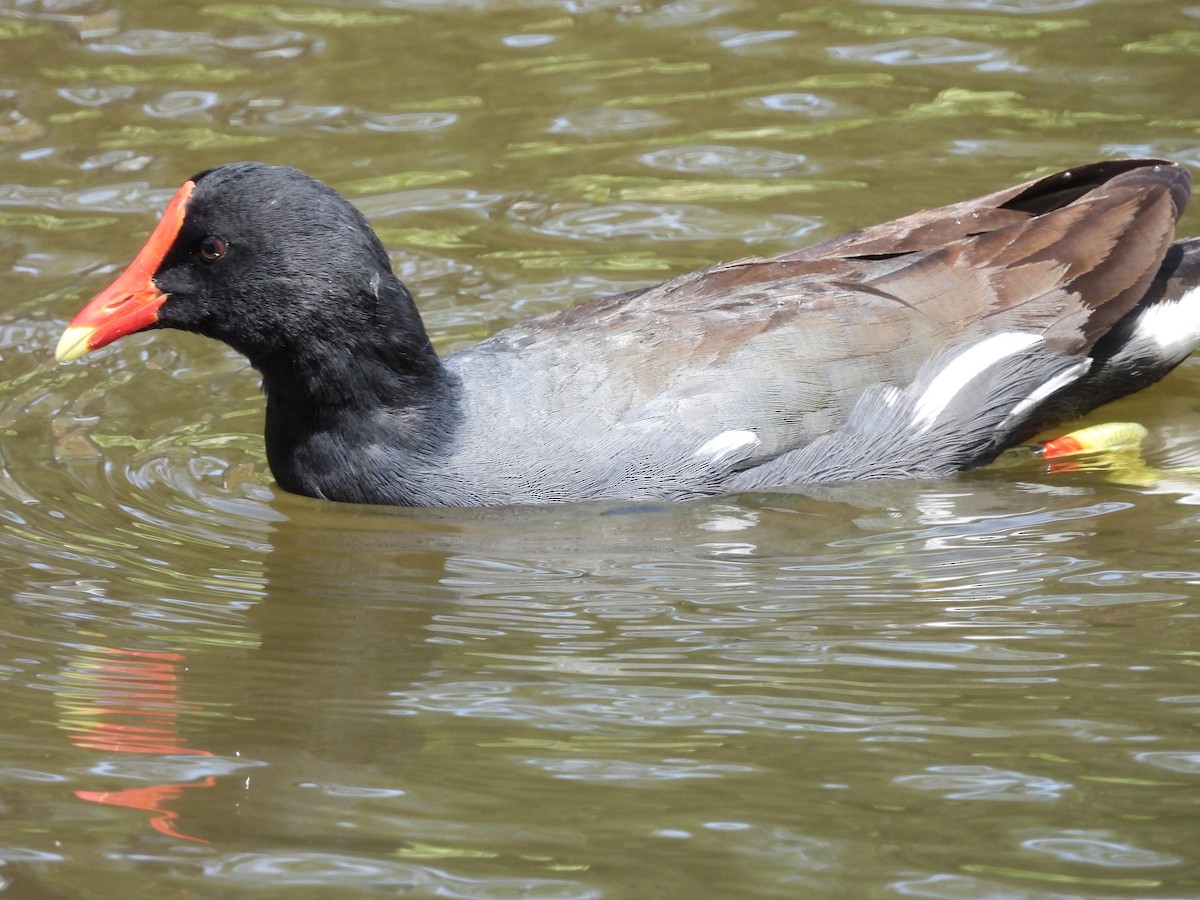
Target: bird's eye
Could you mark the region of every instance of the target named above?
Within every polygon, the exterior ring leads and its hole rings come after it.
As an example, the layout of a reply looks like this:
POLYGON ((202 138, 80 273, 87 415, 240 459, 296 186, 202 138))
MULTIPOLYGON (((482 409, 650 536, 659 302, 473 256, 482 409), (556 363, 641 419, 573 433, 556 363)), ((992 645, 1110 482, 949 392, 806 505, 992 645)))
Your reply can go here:
POLYGON ((207 262, 213 262, 223 257, 226 251, 226 244, 223 239, 215 235, 208 235, 200 241, 199 250, 199 254, 202 259, 207 262))

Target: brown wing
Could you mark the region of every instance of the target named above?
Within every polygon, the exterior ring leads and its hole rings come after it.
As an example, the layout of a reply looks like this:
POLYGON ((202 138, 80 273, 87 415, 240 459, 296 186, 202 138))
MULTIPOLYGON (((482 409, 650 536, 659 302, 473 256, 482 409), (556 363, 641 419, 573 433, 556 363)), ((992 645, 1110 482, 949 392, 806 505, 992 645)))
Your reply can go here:
POLYGON ((544 372, 558 370, 564 377, 541 380, 553 391, 540 408, 573 409, 584 400, 617 422, 660 417, 708 428, 748 428, 761 436, 760 458, 767 458, 842 425, 864 388, 878 382, 906 385, 933 354, 993 332, 1020 331, 1043 335, 1054 351, 1082 355, 1142 298, 1160 266, 1189 191, 1187 171, 1163 160, 1128 160, 1083 166, 970 201, 910 215, 772 259, 746 259, 681 277, 643 291, 590 301, 503 332, 479 348, 483 352, 515 350, 544 372))

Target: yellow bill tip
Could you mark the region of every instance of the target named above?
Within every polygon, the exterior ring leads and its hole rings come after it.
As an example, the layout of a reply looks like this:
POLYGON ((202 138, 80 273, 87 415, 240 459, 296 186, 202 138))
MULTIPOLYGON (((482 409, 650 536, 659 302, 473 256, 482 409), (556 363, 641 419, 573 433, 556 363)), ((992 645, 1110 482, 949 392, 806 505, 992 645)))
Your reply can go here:
POLYGON ((95 330, 94 328, 73 326, 65 329, 56 348, 55 357, 58 362, 68 362, 79 358, 89 351, 89 341, 95 330))

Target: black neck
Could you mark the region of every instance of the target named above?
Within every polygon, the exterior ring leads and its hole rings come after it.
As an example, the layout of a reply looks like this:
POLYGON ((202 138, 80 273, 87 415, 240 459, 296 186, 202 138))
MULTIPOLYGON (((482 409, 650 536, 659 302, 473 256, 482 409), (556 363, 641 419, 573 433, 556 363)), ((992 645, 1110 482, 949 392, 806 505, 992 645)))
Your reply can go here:
POLYGON ((402 295, 390 297, 372 310, 370 328, 336 329, 341 339, 333 343, 327 334, 308 335, 303 345, 252 360, 262 374, 267 403, 265 435, 268 460, 278 483, 289 491, 340 500, 397 503, 397 498, 372 493, 372 484, 379 491, 399 489, 403 473, 447 452, 458 424, 458 383, 436 355, 408 293, 395 281, 402 295))

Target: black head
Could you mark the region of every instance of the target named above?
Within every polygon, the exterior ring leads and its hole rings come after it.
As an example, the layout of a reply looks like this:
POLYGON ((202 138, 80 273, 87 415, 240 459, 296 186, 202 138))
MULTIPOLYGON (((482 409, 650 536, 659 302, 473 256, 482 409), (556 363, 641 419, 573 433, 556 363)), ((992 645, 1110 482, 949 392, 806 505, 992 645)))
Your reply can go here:
POLYGON ((124 273, 77 316, 59 343, 59 359, 72 359, 128 333, 156 327, 178 328, 215 338, 244 353, 260 370, 330 343, 337 344, 344 355, 361 352, 363 343, 392 342, 384 336, 399 327, 411 349, 428 347, 420 321, 403 286, 393 276, 386 253, 361 213, 331 188, 295 169, 249 162, 228 164, 199 174, 181 188, 145 247, 124 273))

